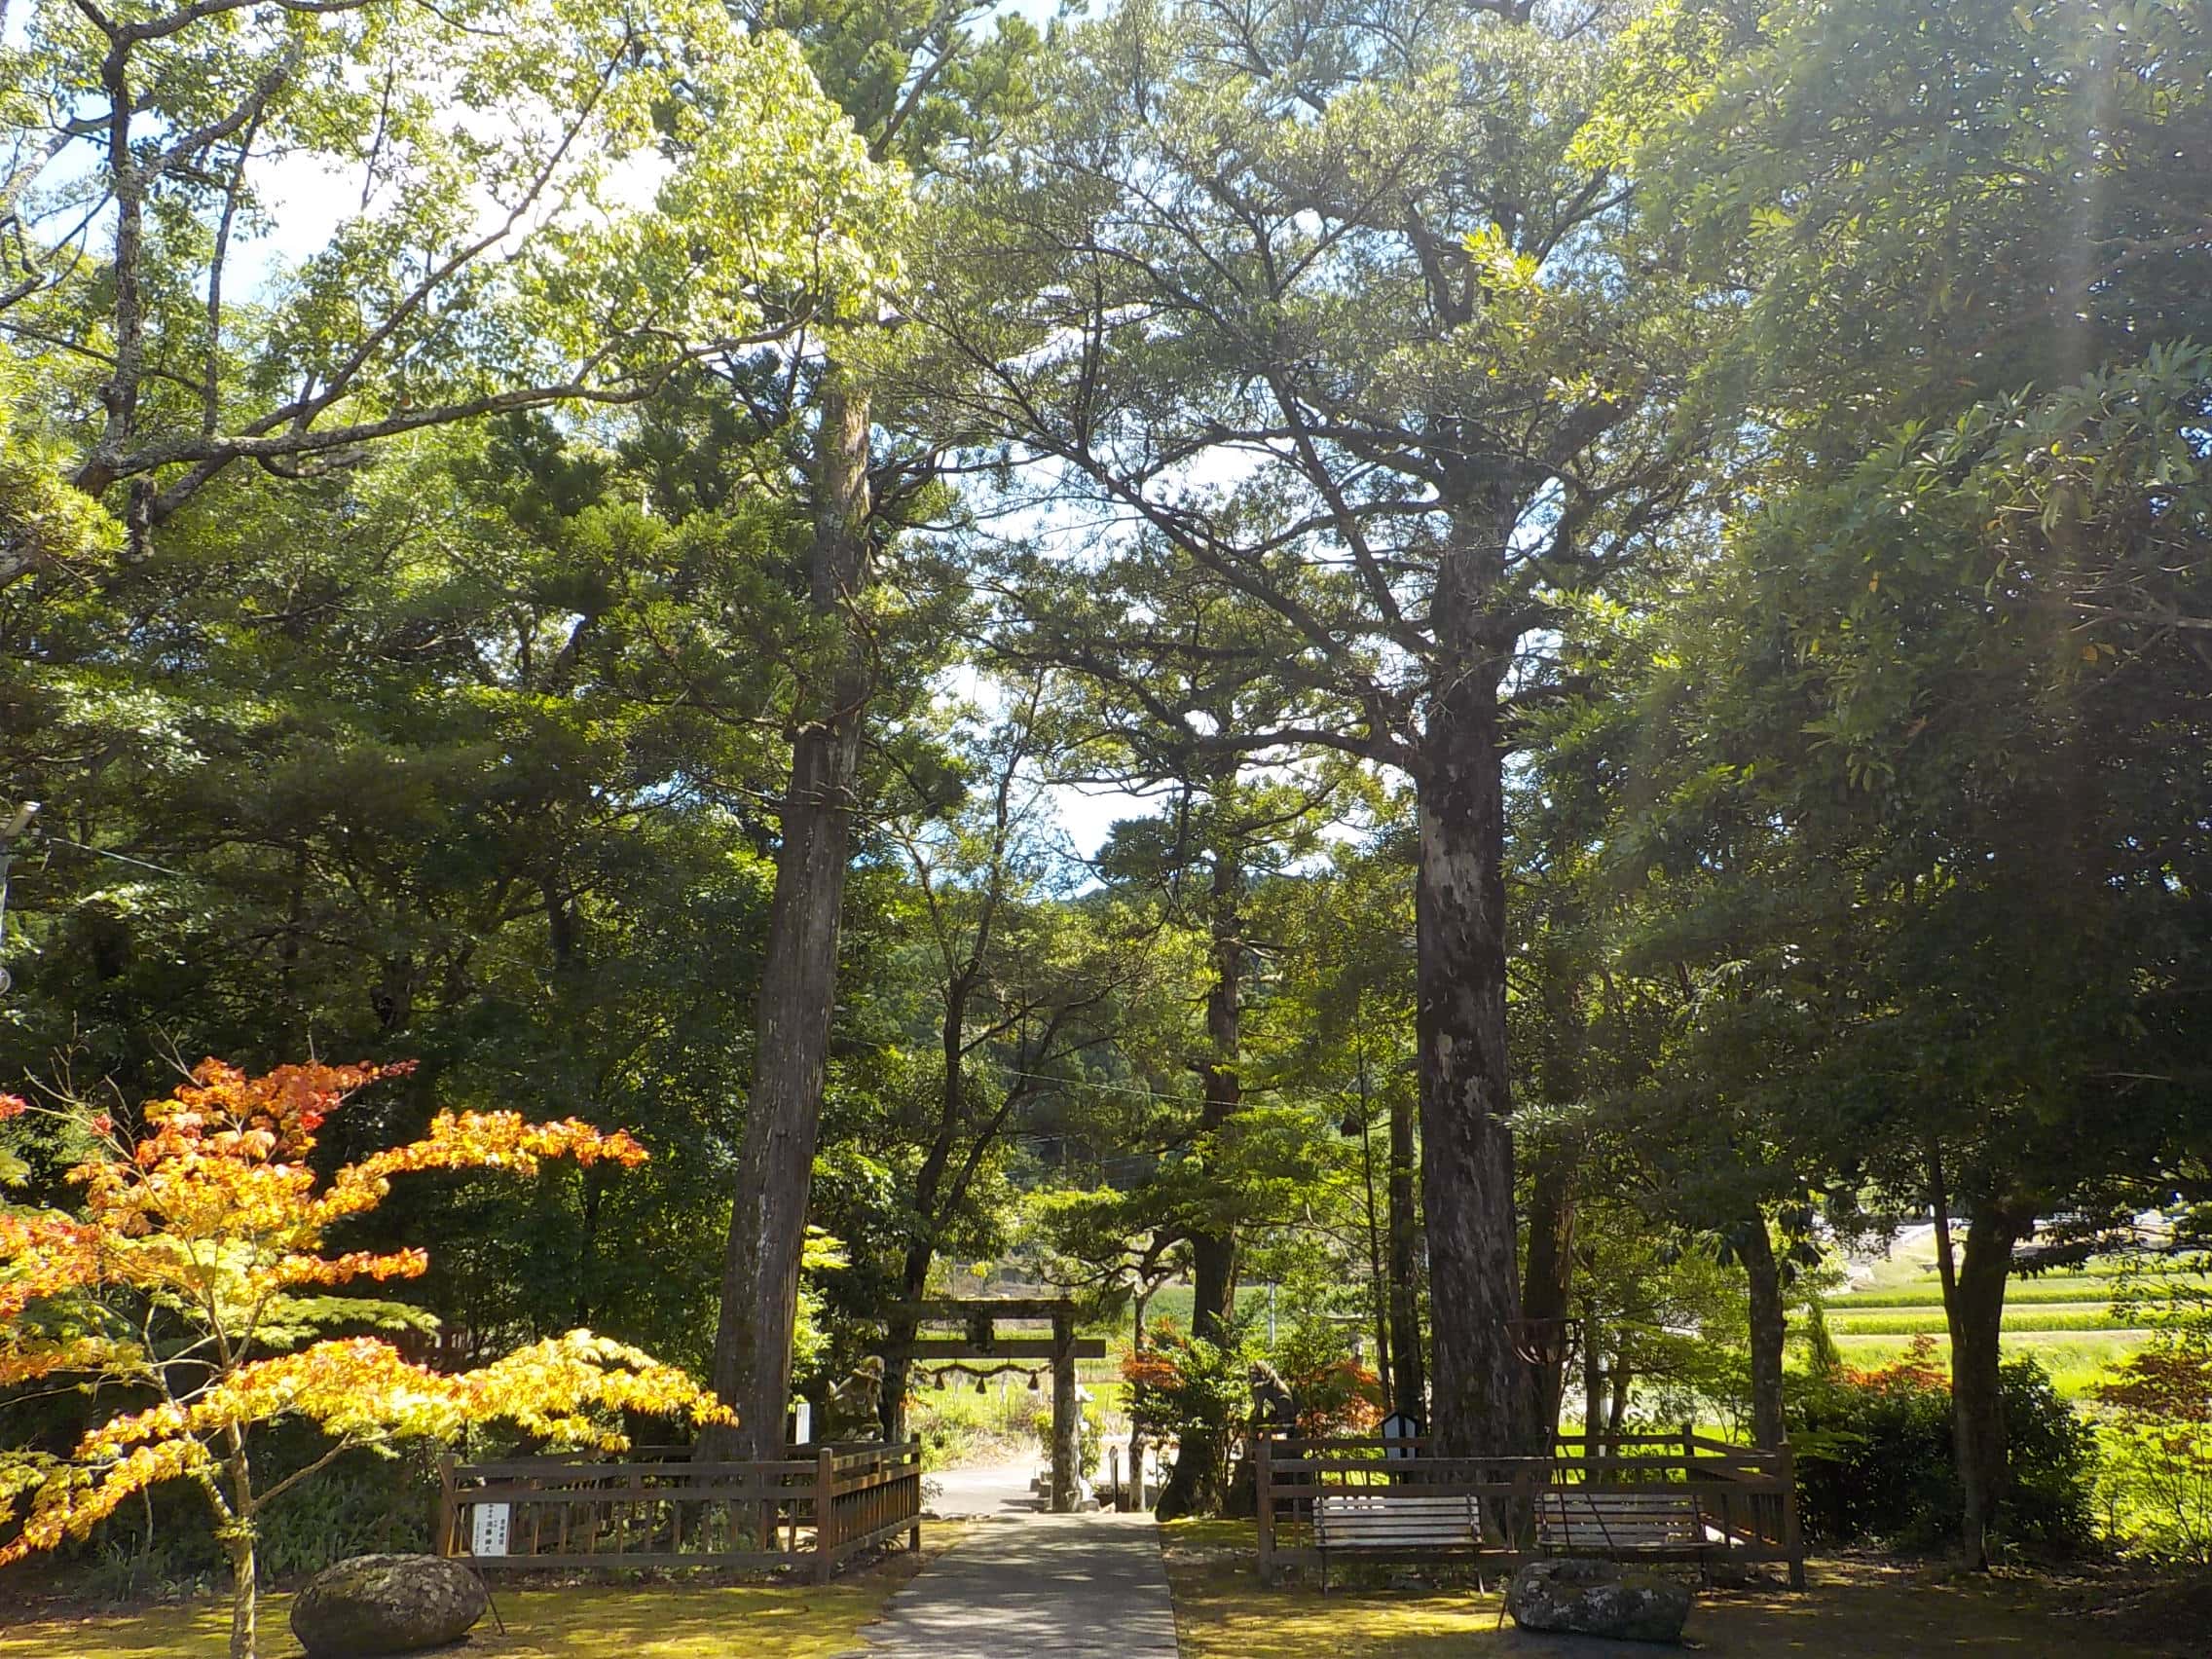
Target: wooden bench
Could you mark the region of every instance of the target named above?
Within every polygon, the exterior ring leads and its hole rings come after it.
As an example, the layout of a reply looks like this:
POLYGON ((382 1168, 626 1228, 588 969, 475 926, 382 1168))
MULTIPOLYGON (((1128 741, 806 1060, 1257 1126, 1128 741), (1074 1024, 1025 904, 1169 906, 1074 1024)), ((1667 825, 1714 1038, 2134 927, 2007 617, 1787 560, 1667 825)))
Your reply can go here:
POLYGON ((1327 1592, 1330 1554, 1334 1552, 1409 1555, 1448 1548, 1479 1548, 1479 1521, 1475 1498, 1400 1493, 1338 1492, 1321 1493, 1314 1498, 1314 1538, 1321 1557, 1322 1591, 1327 1592))
POLYGON ((1698 1493, 1686 1486, 1658 1486, 1637 1491, 1588 1491, 1557 1486, 1544 1490, 1537 1506, 1537 1538, 1541 1548, 1565 1554, 1663 1554, 1703 1558, 1708 1548, 1727 1543, 1726 1535, 1707 1525, 1698 1493))

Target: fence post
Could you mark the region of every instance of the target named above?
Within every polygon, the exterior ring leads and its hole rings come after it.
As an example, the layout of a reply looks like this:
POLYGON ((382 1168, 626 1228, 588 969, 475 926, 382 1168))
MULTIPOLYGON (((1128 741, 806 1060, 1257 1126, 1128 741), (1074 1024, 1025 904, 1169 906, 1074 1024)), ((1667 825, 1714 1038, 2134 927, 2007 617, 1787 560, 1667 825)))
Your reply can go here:
POLYGON ((1254 1434, 1252 1448, 1258 1530, 1257 1535, 1259 1578, 1264 1586, 1277 1582, 1273 1561, 1275 1519, 1272 1470, 1272 1442, 1265 1432, 1254 1434))
POLYGON ((455 1471, 458 1461, 452 1453, 442 1454, 438 1462, 440 1487, 438 1522, 436 1531, 436 1553, 443 1558, 455 1555, 455 1533, 458 1520, 455 1471))
POLYGON ((917 1434, 909 1438, 907 1445, 911 1461, 910 1478, 905 1484, 912 1521, 908 1536, 909 1548, 918 1552, 922 1541, 922 1438, 917 1434))
POLYGON ((815 1505, 816 1546, 815 1578, 818 1584, 830 1583, 834 1567, 835 1533, 833 1490, 835 1477, 834 1451, 826 1443, 818 1450, 815 1488, 815 1505))
POLYGON ((1783 1539, 1788 1560, 1788 1584, 1793 1591, 1806 1590, 1805 1555, 1798 1511, 1797 1493, 1794 1477, 1793 1450, 1786 1437, 1779 1449, 1777 1472, 1782 1484, 1781 1501, 1783 1508, 1783 1539))

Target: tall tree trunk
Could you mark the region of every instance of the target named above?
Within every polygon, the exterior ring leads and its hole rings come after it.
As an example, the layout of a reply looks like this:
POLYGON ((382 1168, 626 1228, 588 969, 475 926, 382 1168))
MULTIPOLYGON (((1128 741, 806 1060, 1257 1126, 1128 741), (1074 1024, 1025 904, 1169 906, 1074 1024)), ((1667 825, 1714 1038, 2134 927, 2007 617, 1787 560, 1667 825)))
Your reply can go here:
MULTIPOLYGON (((1239 1071, 1243 943, 1243 870, 1236 848, 1223 843, 1213 849, 1208 913, 1212 974, 1205 1010, 1209 1060, 1204 1072, 1200 1130, 1209 1137, 1222 1131, 1242 1108, 1239 1071)), ((1232 1228, 1193 1235, 1194 1277, 1193 1331, 1198 1336, 1217 1341, 1226 1336, 1233 1308, 1235 1268, 1235 1238, 1232 1228)), ((1217 779, 1214 793, 1217 814, 1224 782, 1217 779)))
MULTIPOLYGON (((939 1119, 933 1138, 916 1177, 913 1206, 916 1230, 904 1251, 901 1282, 902 1299, 912 1302, 926 1296, 941 1221, 940 1202, 944 1181, 967 1113, 964 1067, 966 1014, 980 967, 974 959, 948 977, 940 1035, 941 1074, 939 1119)), ((880 1411, 887 1442, 905 1438, 905 1400, 910 1382, 911 1360, 906 1349, 915 1337, 918 1322, 902 1314, 888 1321, 885 1383, 880 1411)))
MULTIPOLYGON (((797 1291, 835 988, 837 950, 866 681, 857 651, 849 650, 838 672, 810 694, 793 745, 792 786, 784 809, 756 1024, 756 1070, 741 1145, 723 1275, 713 1381, 718 1395, 740 1414, 735 1435, 702 1435, 702 1455, 770 1460, 783 1452, 797 1291)), ((832 370, 820 398, 811 605, 818 617, 841 616, 858 598, 867 563, 869 418, 868 396, 832 370)))
POLYGON ((1513 1347, 1520 1304, 1505 1015, 1506 937, 1500 686, 1511 642, 1492 608, 1513 516, 1496 503, 1488 515, 1465 515, 1440 567, 1433 605, 1438 649, 1417 779, 1419 835, 1417 909, 1420 1118, 1434 1374, 1432 1433, 1439 1456, 1535 1455, 1542 1451, 1533 1381, 1513 1347))
MULTIPOLYGON (((1242 958, 1242 865, 1236 851, 1225 838, 1214 849, 1209 909, 1212 977, 1206 1008, 1209 1059, 1204 1072, 1200 1131, 1209 1136, 1221 1131, 1242 1108, 1239 1071, 1242 958)), ((1236 1267, 1235 1232, 1227 1226, 1192 1234, 1194 1273, 1193 1335, 1211 1341, 1226 1341, 1230 1331, 1236 1267)), ((1218 1474, 1225 1464, 1224 1446, 1211 1434, 1185 1435, 1157 1511, 1162 1520, 1219 1507, 1218 1474)), ((1218 815, 1221 792, 1218 782, 1214 794, 1218 815)))
POLYGON ((2000 1332, 2012 1248, 2032 1224, 2021 1212, 2001 1202, 1976 1204, 1956 1279, 1951 1308, 1953 1428, 1959 1475, 1964 1495, 1962 1545, 1967 1567, 1979 1571, 1989 1565, 1987 1534, 2005 1492, 2008 1470, 2007 1429, 2002 1406, 2000 1332))
POLYGON ((1539 1430, 1547 1437, 1556 1436, 1563 1400, 1567 1355, 1566 1329, 1570 1307, 1572 1255, 1575 1216, 1573 1159, 1565 1149, 1549 1149, 1538 1163, 1531 1189, 1528 1253, 1522 1296, 1523 1319, 1538 1356, 1533 1366, 1539 1430))
POLYGON ((1750 1366, 1754 1444, 1763 1451, 1778 1451, 1786 1439, 1783 1387, 1787 1328, 1779 1266, 1763 1213, 1754 1212, 1743 1228, 1738 1253, 1746 1269, 1749 1285, 1750 1366))
POLYGON ((1372 1098, 1363 1041, 1358 1053, 1358 1080, 1369 1276, 1373 1294, 1374 1335, 1377 1343, 1376 1374, 1386 1382, 1392 1376, 1390 1315, 1383 1243, 1383 1220, 1376 1176, 1372 1115, 1372 1098))
POLYGON ((1394 1409, 1426 1422, 1427 1408, 1419 1266, 1419 1223, 1417 1201, 1418 1158, 1415 1124, 1417 1096, 1401 1085, 1389 1089, 1389 1164, 1387 1186, 1390 1354, 1389 1392, 1394 1409))
POLYGON ((1581 1346, 1584 1402, 1583 1422, 1585 1456, 1595 1456, 1604 1429, 1605 1378, 1598 1311, 1594 1299, 1585 1298, 1581 1328, 1581 1346))

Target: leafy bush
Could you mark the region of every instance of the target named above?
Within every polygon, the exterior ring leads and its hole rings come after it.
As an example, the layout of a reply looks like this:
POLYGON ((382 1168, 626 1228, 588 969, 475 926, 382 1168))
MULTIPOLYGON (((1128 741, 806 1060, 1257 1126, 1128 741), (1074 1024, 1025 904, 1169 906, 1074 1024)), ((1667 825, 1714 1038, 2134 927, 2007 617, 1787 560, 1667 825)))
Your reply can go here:
MULTIPOLYGON (((1789 1405, 1801 1521, 1808 1537, 1826 1543, 1880 1541, 1906 1548, 1933 1548, 1957 1532, 1965 1503, 1956 1469, 1948 1378, 1936 1359, 1934 1339, 1924 1336, 1895 1364, 1872 1371, 1842 1366, 1802 1379, 1789 1405)), ((2009 1481, 1995 1530, 2012 1540, 2071 1548, 2087 1537, 2094 1432, 2061 1397, 2035 1360, 2023 1358, 2002 1366, 2001 1390, 2008 1431, 2009 1481)))
POLYGON ((2130 1543, 2154 1555, 2212 1566, 2212 1346, 2169 1335, 2130 1357, 2094 1390, 2110 1412, 2104 1436, 2105 1479, 2119 1522, 2117 1529, 2130 1543))
POLYGON ((279 1580, 312 1575, 336 1562, 357 1554, 420 1552, 430 1547, 430 1519, 438 1494, 434 1461, 426 1448, 416 1447, 390 1458, 352 1454, 313 1482, 298 1486, 272 1504, 266 1516, 259 1553, 263 1571, 279 1580))
POLYGON ((1123 1368, 1131 1419, 1151 1439, 1208 1447, 1214 1463, 1198 1485, 1208 1499, 1226 1490, 1230 1458, 1253 1414, 1253 1396, 1249 1377, 1251 1359, 1242 1342, 1221 1343, 1190 1336, 1162 1320, 1148 1334, 1148 1346, 1124 1357, 1123 1368))
POLYGON ((1274 1346, 1271 1359, 1297 1402, 1299 1433, 1307 1436, 1360 1435, 1372 1432, 1386 1411, 1381 1378, 1352 1351, 1342 1320, 1310 1314, 1293 1324, 1274 1346))

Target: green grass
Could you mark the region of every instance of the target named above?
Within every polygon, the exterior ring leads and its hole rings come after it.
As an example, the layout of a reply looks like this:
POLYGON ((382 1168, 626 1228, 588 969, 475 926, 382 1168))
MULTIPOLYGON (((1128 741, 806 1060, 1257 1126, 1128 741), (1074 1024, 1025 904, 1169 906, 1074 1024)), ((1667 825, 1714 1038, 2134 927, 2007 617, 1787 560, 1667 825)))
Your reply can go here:
MULTIPOLYGON (((1147 1301, 1145 1319, 1148 1325, 1165 1317, 1184 1329, 1189 1329, 1194 1299, 1194 1286, 1186 1283, 1164 1285, 1147 1301)), ((1133 1309, 1125 1306, 1111 1320, 1092 1323, 1085 1327, 1083 1334, 1127 1343, 1132 1335, 1133 1309)), ((1263 1309, 1265 1293, 1264 1288, 1261 1293, 1263 1309)))
MULTIPOLYGON (((2007 1307, 2088 1302, 2101 1304, 2109 1297, 2111 1281, 2078 1275, 2014 1282, 2008 1287, 2007 1307)), ((1931 1279, 1929 1284, 1836 1293, 1825 1300, 1825 1309, 1832 1315, 1862 1309, 1940 1308, 1941 1288, 1931 1279)))
MULTIPOLYGON (((1685 1637, 1709 1659, 1770 1659, 1794 1652, 1829 1659, 1921 1659, 1936 1654, 2013 1659, 2157 1659, 2203 1651, 2198 1632, 2185 1616, 2160 1616, 2150 1640, 2057 1581, 2016 1574, 1942 1578, 1873 1561, 1814 1561, 1808 1593, 1708 1591, 1697 1602, 1685 1637)), ((1499 1614, 1499 1596, 1466 1591, 1377 1591, 1336 1588, 1325 1600, 1313 1585, 1263 1588, 1253 1572, 1249 1523, 1174 1523, 1162 1532, 1183 1659, 1473 1659, 1535 1651, 1499 1614)))
MULTIPOLYGON (((497 1659, 719 1659, 737 1651, 784 1654, 793 1659, 828 1659, 859 1645, 861 1626, 880 1616, 885 1598, 860 1580, 820 1588, 659 1586, 646 1589, 589 1587, 528 1591, 493 1588, 509 1635, 502 1639, 488 1616, 471 1636, 466 1652, 497 1659)), ((228 1607, 203 1603, 130 1614, 38 1622, 0 1630, 0 1657, 17 1659, 213 1659, 227 1651, 228 1607)), ((262 1659, 295 1659, 302 1651, 284 1622, 288 1598, 269 1597, 259 1610, 262 1659)))
MULTIPOLYGON (((489 1615, 471 1632, 464 1652, 485 1659, 730 1659, 733 1654, 778 1654, 784 1659, 831 1659, 859 1647, 862 1628, 881 1618, 889 1599, 928 1558, 960 1541, 963 1527, 929 1525, 921 1558, 900 1550, 827 1586, 674 1583, 641 1586, 587 1585, 538 1589, 492 1585, 505 1637, 489 1615)), ((47 1619, 0 1626, 0 1659, 217 1659, 227 1651, 229 1604, 204 1600, 136 1612, 47 1619)), ((261 1659, 299 1659, 301 1650, 286 1625, 289 1596, 267 1595, 261 1600, 259 1622, 261 1659)))
MULTIPOLYGON (((2009 1287, 2003 1330, 2004 1348, 2009 1355, 2032 1355, 2050 1373, 2062 1395, 2082 1396, 2112 1366, 2142 1346, 2147 1334, 2112 1310, 2109 1298, 2120 1264, 2094 1261, 2071 1272, 2018 1280, 2009 1287)), ((1872 1286, 1833 1296, 1825 1305, 1825 1317, 1841 1351, 1855 1364, 1871 1368, 1901 1356, 1913 1336, 1933 1336, 1941 1354, 1949 1348, 1940 1287, 1931 1266, 1894 1259, 1874 1264, 1872 1286)), ((2212 1286, 2206 1275, 2194 1275, 2192 1281, 2212 1286)))
MULTIPOLYGON (((2134 1328, 2112 1312, 2109 1305, 2071 1303, 2007 1310, 2002 1329, 2008 1333, 2091 1332, 2134 1328)), ((1898 1308, 1862 1312, 1846 1309, 1829 1310, 1826 1318, 1833 1334, 1910 1335, 1925 1331, 1940 1335, 1947 1327, 1941 1309, 1898 1308)))

